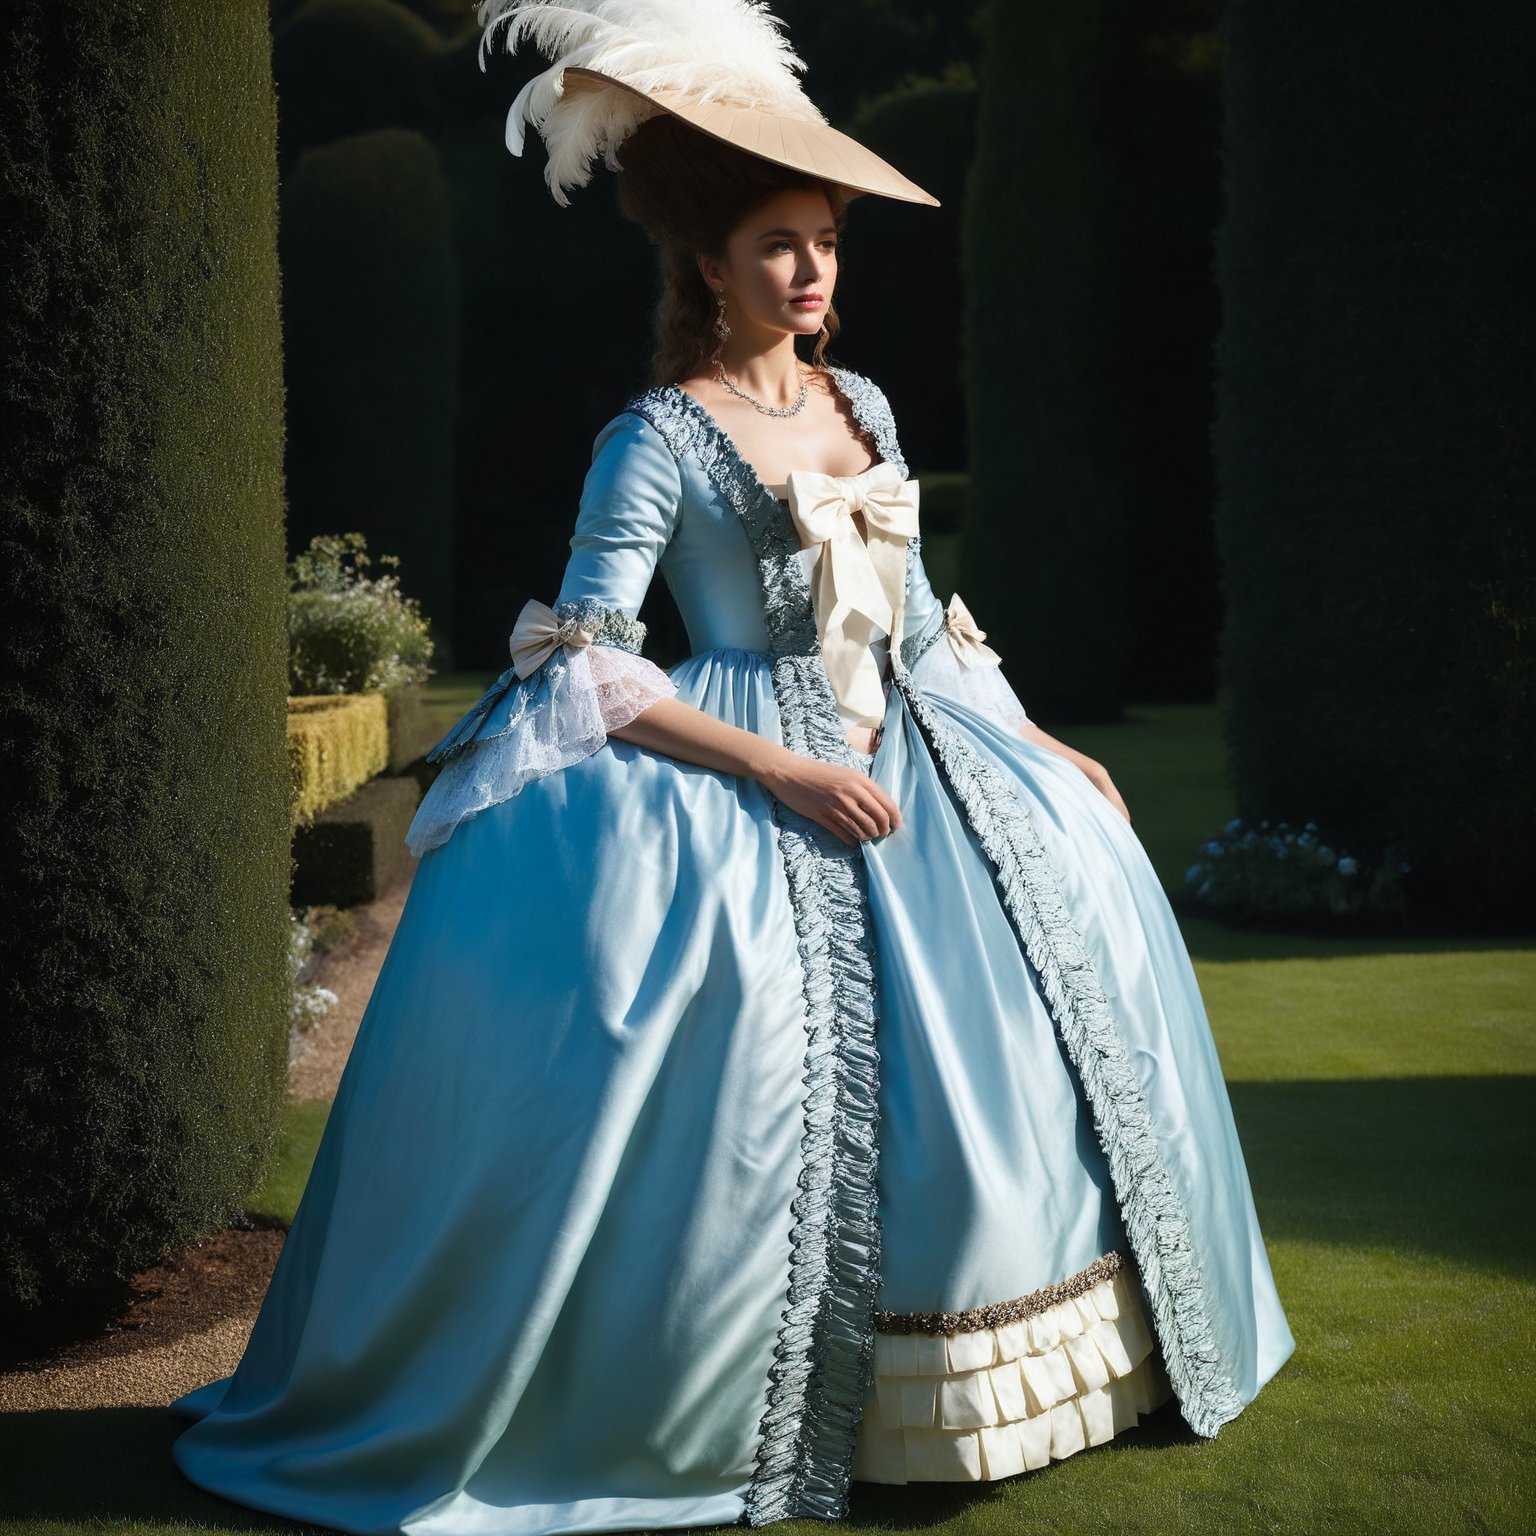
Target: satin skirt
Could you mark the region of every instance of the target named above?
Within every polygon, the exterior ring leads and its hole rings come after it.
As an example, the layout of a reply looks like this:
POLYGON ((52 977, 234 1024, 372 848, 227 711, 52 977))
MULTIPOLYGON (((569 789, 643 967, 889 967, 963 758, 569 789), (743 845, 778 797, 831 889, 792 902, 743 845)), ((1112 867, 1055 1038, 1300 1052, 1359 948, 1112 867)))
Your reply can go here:
MULTIPOLYGON (((733 1523, 744 1509, 790 1272, 790 1209, 800 1168, 805 1035, 800 954, 769 794, 758 784, 611 739, 593 754, 478 814, 423 858, 343 1075, 308 1184, 238 1369, 170 1405, 192 1422, 173 1443, 173 1460, 194 1484, 257 1509, 359 1533, 510 1536, 733 1523)), ((901 807, 901 828, 863 847, 879 989, 881 1310, 965 1310, 1046 1288, 1125 1245, 1125 1232, 1091 1119, 984 857, 897 688, 869 772, 901 807)), ((1265 1256, 1215 1046, 1176 921, 1137 836, 1077 768, 955 702, 934 700, 948 721, 1005 772, 1033 817, 1120 1021, 1188 1200, 1219 1331, 1248 1400, 1293 1349, 1265 1256)), ((720 648, 670 668, 679 697, 732 724, 779 739, 769 656, 720 648)))

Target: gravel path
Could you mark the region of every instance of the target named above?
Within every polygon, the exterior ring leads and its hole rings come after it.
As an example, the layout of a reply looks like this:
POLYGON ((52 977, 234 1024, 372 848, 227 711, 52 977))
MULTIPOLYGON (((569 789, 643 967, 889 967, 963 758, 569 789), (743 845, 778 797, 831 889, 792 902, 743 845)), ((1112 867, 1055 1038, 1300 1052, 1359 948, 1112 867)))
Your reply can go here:
MULTIPOLYGON (((286 1235, 279 1230, 234 1227, 219 1231, 131 1277, 126 1305, 96 1333, 0 1372, 0 1413, 163 1405, 190 1389, 231 1372, 241 1357, 286 1235)), ((312 980, 335 991, 339 1002, 310 1030, 289 1068, 289 1097, 296 1100, 332 1097, 396 928, 415 868, 414 863, 372 903, 355 909, 356 931, 324 956, 312 980)))

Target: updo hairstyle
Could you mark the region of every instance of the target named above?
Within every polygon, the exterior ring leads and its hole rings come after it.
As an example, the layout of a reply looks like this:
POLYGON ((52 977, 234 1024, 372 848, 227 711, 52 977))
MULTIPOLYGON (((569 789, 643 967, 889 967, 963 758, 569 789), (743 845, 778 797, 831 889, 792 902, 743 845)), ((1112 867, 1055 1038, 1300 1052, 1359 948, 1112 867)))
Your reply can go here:
MULTIPOLYGON (((651 384, 667 385, 696 373, 715 349, 716 298, 697 267, 696 253, 723 257, 729 236, 753 209, 782 189, 801 186, 824 192, 839 236, 845 223, 847 201, 837 184, 741 151, 690 126, 669 112, 661 112, 641 124, 619 147, 618 197, 622 216, 640 225, 658 253, 662 288, 655 310, 651 384)), ((819 370, 829 364, 825 349, 841 328, 833 303, 824 310, 824 333, 817 337, 809 362, 819 370)))

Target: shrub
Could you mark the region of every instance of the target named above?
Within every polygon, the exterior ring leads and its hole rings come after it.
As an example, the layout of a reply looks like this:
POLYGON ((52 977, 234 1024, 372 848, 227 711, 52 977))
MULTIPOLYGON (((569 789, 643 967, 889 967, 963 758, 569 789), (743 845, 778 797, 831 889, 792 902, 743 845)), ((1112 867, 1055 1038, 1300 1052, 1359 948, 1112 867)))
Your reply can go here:
POLYGON ((1401 919, 1408 910, 1401 878, 1411 866, 1391 847, 1373 864, 1339 851, 1320 838, 1318 824, 1309 820, 1298 833, 1286 822, 1248 824, 1236 817, 1200 847, 1201 858, 1186 871, 1186 889, 1193 903, 1214 915, 1248 921, 1324 918, 1348 920, 1360 918, 1401 919))
MULTIPOLYGON (((417 600, 401 594, 397 575, 367 576, 371 564, 364 535, 355 532, 338 536, 320 535, 312 539, 307 550, 289 562, 290 590, 288 601, 289 690, 296 695, 374 692, 423 680, 433 674, 428 664, 434 648, 417 600)), ((381 554, 378 564, 398 567, 398 558, 381 554)))
POLYGON ((316 944, 316 934, 307 919, 290 908, 289 949, 289 970, 292 988, 290 1012, 290 1038, 295 1039, 321 1019, 338 1001, 337 995, 328 988, 314 985, 301 979, 316 944))

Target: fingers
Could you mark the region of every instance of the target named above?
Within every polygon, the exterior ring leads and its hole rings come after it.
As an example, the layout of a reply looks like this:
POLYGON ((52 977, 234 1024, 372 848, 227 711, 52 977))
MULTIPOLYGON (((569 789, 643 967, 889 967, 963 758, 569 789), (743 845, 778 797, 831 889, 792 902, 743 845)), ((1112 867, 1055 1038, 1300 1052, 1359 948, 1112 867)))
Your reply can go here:
POLYGON ((864 840, 846 829, 837 819, 828 819, 822 822, 842 841, 846 844, 852 846, 858 845, 864 840))
POLYGON ((900 813, 893 800, 883 791, 866 779, 855 787, 852 798, 838 807, 835 813, 840 825, 832 830, 846 827, 854 834, 853 841, 866 841, 885 836, 900 825, 900 813))
POLYGON ((885 835, 888 830, 888 825, 884 824, 884 818, 876 816, 866 807, 856 804, 843 807, 843 815, 847 824, 863 839, 869 839, 885 835))
POLYGON ((900 811, 893 798, 860 770, 827 766, 828 779, 798 807, 848 845, 855 845, 887 835, 901 825, 900 811))

